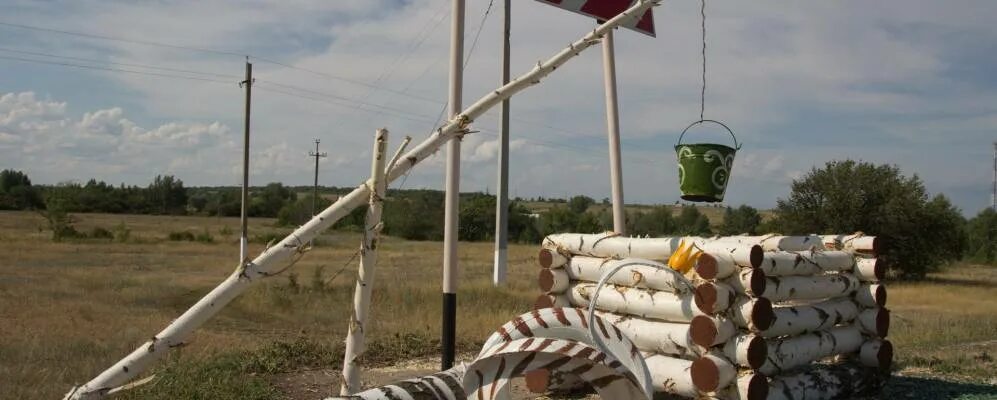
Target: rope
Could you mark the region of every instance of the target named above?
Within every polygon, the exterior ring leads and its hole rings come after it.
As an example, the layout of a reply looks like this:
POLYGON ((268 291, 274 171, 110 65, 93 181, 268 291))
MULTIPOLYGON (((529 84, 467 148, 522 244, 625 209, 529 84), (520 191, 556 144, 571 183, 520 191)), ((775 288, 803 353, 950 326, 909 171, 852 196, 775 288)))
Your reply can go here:
POLYGON ((702 33, 702 77, 701 100, 701 105, 700 120, 704 121, 705 105, 706 79, 706 12, 705 14, 706 7, 705 0, 701 0, 701 13, 702 17, 701 21, 702 33))

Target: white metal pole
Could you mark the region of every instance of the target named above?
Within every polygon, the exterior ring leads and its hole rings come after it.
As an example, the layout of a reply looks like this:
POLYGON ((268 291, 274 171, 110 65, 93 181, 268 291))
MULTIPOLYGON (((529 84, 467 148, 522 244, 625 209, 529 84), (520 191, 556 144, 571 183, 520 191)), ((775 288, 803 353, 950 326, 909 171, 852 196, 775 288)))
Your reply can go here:
POLYGON ((344 361, 342 374, 343 378, 340 391, 340 396, 348 396, 361 390, 361 370, 356 360, 365 352, 365 341, 367 334, 367 324, 378 253, 379 238, 384 197, 386 189, 385 170, 385 153, 388 140, 388 131, 384 129, 377 129, 375 138, 371 171, 371 191, 364 229, 363 241, 361 245, 359 266, 354 296, 354 308, 352 317, 349 323, 344 354, 344 361))
MULTIPOLYGON (((496 243, 493 276, 493 283, 497 286, 504 284, 506 280, 507 264, 508 218, 509 135, 509 124, 510 102, 507 98, 502 103, 501 112, 500 145, 498 161, 498 189, 496 195, 496 233, 495 237, 496 243)), ((505 0, 504 7, 503 54, 502 81, 503 86, 510 81, 510 42, 511 0, 505 0)))
MULTIPOLYGON (((259 280, 271 276, 273 272, 284 268, 305 250, 307 242, 368 201, 370 190, 369 178, 279 242, 268 248, 251 262, 241 265, 221 283, 161 331, 113 365, 83 385, 73 388, 64 398, 73 400, 101 398, 117 387, 125 384, 149 368, 151 364, 173 349, 184 345, 189 335, 216 314, 231 301, 259 280)), ((639 0, 633 6, 555 54, 508 84, 489 92, 401 157, 402 161, 387 171, 387 182, 394 181, 411 170, 418 163, 435 154, 443 145, 462 132, 476 119, 505 99, 538 83, 556 69, 598 42, 600 37, 611 28, 638 18, 650 7, 660 4, 660 0, 639 0)))
MULTIPOLYGON (((451 137, 447 148, 445 195, 445 216, 443 254, 443 307, 441 341, 441 370, 447 370, 453 366, 455 353, 456 317, 457 300, 456 296, 458 273, 458 257, 457 253, 459 200, 460 156, 462 134, 451 137)), ((461 111, 462 103, 464 12, 465 0, 453 0, 451 41, 450 72, 449 115, 451 120, 457 117, 461 111)))
POLYGON ((613 31, 611 28, 603 37, 603 50, 604 76, 606 103, 606 113, 608 133, 611 189, 614 231, 619 234, 626 234, 626 227, 623 192, 619 124, 615 67, 614 42, 613 31))
POLYGON ((249 168, 250 126, 251 88, 253 83, 252 72, 252 66, 247 57, 246 66, 246 75, 244 83, 245 89, 244 130, 243 169, 241 196, 241 206, 240 221, 241 225, 240 248, 240 265, 245 265, 248 260, 248 202, 249 168))

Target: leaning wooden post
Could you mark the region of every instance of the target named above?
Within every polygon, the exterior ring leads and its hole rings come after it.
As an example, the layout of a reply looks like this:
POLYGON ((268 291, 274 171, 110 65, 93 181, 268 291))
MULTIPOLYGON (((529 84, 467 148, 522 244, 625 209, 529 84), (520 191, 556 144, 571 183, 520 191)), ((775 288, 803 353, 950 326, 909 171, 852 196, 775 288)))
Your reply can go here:
POLYGON ((385 152, 388 135, 387 129, 377 129, 372 159, 369 204, 366 216, 364 233, 360 253, 359 269, 354 297, 354 307, 347 334, 343 368, 343 380, 339 395, 346 396, 358 392, 360 388, 360 369, 357 363, 358 357, 364 352, 365 344, 366 325, 374 279, 374 271, 377 260, 377 252, 379 233, 382 227, 381 217, 386 186, 385 171, 385 152))

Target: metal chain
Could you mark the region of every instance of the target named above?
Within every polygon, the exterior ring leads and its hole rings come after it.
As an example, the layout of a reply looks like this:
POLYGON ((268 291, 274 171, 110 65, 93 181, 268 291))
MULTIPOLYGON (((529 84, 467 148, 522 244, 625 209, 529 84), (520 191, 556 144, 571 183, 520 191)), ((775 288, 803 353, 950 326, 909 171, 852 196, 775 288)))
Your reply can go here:
POLYGON ((700 121, 704 121, 705 105, 706 79, 706 24, 705 26, 706 16, 705 11, 706 7, 705 0, 701 0, 701 13, 702 17, 701 21, 702 33, 702 78, 701 101, 701 106, 700 121))

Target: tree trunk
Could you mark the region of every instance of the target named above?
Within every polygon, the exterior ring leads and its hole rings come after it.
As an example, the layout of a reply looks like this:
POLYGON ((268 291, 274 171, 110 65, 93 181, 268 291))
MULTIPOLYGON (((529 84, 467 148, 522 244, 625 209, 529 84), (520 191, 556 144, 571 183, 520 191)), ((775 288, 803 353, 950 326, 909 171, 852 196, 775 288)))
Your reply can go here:
POLYGON ((882 371, 889 371, 892 364, 893 354, 893 346, 889 340, 872 339, 862 344, 859 354, 859 360, 863 365, 876 368, 882 371))
MULTIPOLYGON (((619 314, 627 314, 673 322, 689 322, 697 315, 705 315, 694 304, 694 294, 680 295, 667 292, 653 291, 610 285, 605 285, 599 293, 596 308, 603 311, 607 311, 619 314)), ((584 282, 572 282, 567 295, 572 306, 586 308, 594 295, 596 284, 584 282)))
POLYGON ((806 251, 815 249, 823 249, 824 245, 820 236, 789 236, 763 235, 761 236, 734 236, 724 237, 719 240, 730 241, 743 244, 760 245, 765 252, 784 251, 806 251))
POLYGON ((847 354, 856 352, 862 347, 864 340, 859 329, 854 326, 839 326, 826 331, 815 332, 781 339, 774 339, 769 341, 770 352, 764 364, 759 368, 760 372, 770 376, 775 376, 806 365, 829 356, 847 354))
POLYGON ((673 270, 665 264, 649 260, 630 258, 620 260, 582 256, 573 256, 565 268, 569 277, 573 281, 598 282, 604 274, 623 264, 628 264, 615 273, 607 282, 613 285, 657 290, 675 293, 690 293, 693 289, 692 284, 678 272, 673 270))
POLYGON ((541 268, 539 271, 538 284, 541 291, 546 294, 561 294, 567 290, 569 283, 569 274, 562 268, 554 269, 541 268))
POLYGON ((823 235, 822 239, 824 243, 824 248, 830 250, 846 250, 875 256, 879 253, 880 245, 878 238, 874 236, 865 236, 861 233, 847 235, 823 235))
POLYGON ((758 266, 762 257, 762 250, 760 246, 738 244, 734 242, 693 237, 634 238, 620 236, 612 232, 600 234, 587 234, 567 233, 548 235, 543 242, 543 247, 563 253, 601 258, 638 258, 665 262, 683 240, 694 243, 700 250, 712 253, 729 253, 739 265, 752 266, 758 266))
POLYGON ((861 284, 852 274, 846 273, 811 276, 796 276, 770 277, 765 280, 765 286, 761 296, 775 302, 787 300, 816 300, 846 296, 856 291, 861 284))
POLYGON ((669 322, 646 319, 634 316, 617 314, 601 311, 597 311, 597 315, 619 328, 641 351, 652 352, 685 359, 695 359, 702 352, 692 340, 690 334, 690 324, 669 322))
POLYGON ((887 294, 885 286, 878 284, 862 284, 857 290, 854 297, 857 303, 864 307, 885 307, 887 299, 887 294))
POLYGON ((710 280, 717 279, 723 279, 733 274, 739 269, 733 257, 728 253, 724 253, 720 252, 716 253, 704 252, 697 260, 694 270, 701 278, 710 280))
POLYGON ((771 302, 764 298, 752 298, 739 296, 731 307, 730 317, 737 327, 747 329, 752 332, 760 332, 766 330, 774 323, 776 319, 771 302))
POLYGON ((834 365, 822 365, 810 370, 788 375, 772 377, 768 400, 828 400, 859 397, 877 391, 885 380, 884 375, 879 372, 848 363, 842 363, 834 365))
POLYGON ((694 317, 690 324, 689 332, 691 340, 698 345, 705 348, 711 347, 725 343, 737 333, 737 328, 735 324, 732 320, 722 316, 707 316, 703 315, 694 317))
POLYGON ((889 310, 881 307, 876 307, 863 310, 859 314, 856 320, 863 332, 874 337, 883 338, 887 337, 890 324, 889 310))
POLYGON ((774 320, 770 327, 761 331, 760 335, 767 338, 789 335, 798 335, 803 333, 821 331, 826 330, 836 325, 853 321, 858 315, 858 308, 854 302, 846 298, 839 298, 812 304, 786 307, 778 307, 773 310, 774 320))
POLYGON ((364 233, 360 251, 360 259, 354 298, 354 307, 347 334, 342 374, 343 378, 339 395, 348 395, 360 391, 361 371, 356 361, 365 350, 365 337, 372 289, 374 284, 374 270, 376 265, 380 231, 382 226, 381 217, 386 186, 384 163, 388 134, 386 129, 380 129, 376 132, 371 169, 371 192, 366 216, 364 233))
POLYGON ((651 376, 655 391, 673 394, 686 397, 697 397, 699 393, 692 381, 690 372, 693 362, 688 360, 670 357, 665 355, 656 354, 645 357, 645 361, 651 376))
POLYGON ((852 271, 856 263, 855 256, 849 252, 841 251, 803 251, 793 252, 779 251, 765 253, 760 268, 769 276, 812 275, 816 275, 828 272, 852 271))
POLYGON ((544 268, 559 268, 563 266, 568 262, 569 258, 561 254, 554 250, 545 248, 540 248, 538 256, 538 264, 544 268))
POLYGON ((737 375, 737 369, 734 364, 718 353, 710 353, 692 362, 690 373, 694 385, 700 390, 704 392, 713 392, 727 387, 734 381, 737 375))

